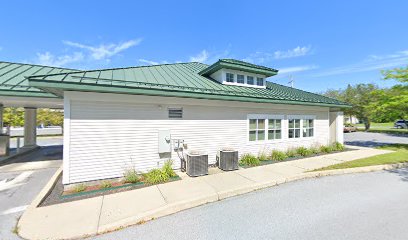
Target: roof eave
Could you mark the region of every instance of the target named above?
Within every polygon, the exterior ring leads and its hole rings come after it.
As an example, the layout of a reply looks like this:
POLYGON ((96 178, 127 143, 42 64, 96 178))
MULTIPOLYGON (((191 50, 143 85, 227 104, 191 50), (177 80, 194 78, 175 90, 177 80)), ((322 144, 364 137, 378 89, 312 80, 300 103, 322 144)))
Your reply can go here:
POLYGON ((192 98, 213 100, 236 101, 246 102, 265 103, 300 105, 328 107, 332 107, 347 108, 352 106, 316 102, 312 102, 288 100, 271 99, 240 96, 232 96, 216 94, 200 93, 195 93, 180 91, 160 90, 148 88, 136 88, 106 85, 84 83, 60 82, 57 83, 38 79, 29 79, 29 85, 45 90, 50 91, 62 97, 64 91, 98 92, 103 93, 125 94, 136 95, 162 96, 167 97, 171 97, 192 98))

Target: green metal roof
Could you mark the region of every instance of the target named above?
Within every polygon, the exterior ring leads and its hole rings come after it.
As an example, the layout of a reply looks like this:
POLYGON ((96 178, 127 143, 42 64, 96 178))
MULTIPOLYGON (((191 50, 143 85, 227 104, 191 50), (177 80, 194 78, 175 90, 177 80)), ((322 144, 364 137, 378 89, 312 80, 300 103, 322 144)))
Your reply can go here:
POLYGON ((260 74, 264 75, 268 77, 276 75, 278 72, 278 70, 271 68, 263 66, 253 64, 233 59, 220 59, 220 60, 208 67, 200 71, 199 74, 204 76, 208 76, 217 71, 223 68, 230 69, 239 70, 247 72, 260 74))
POLYGON ((208 65, 200 63, 193 62, 191 63, 183 63, 124 68, 109 69, 71 72, 59 74, 50 74, 28 77, 30 85, 44 90, 49 91, 61 96, 65 90, 94 92, 117 93, 160 96, 167 96, 222 100, 254 102, 296 104, 326 106, 331 107, 347 107, 348 105, 339 101, 324 96, 269 82, 266 89, 226 85, 220 83, 209 77, 204 76, 200 74, 203 70, 208 68, 208 65))
POLYGON ((15 63, 0 61, 0 96, 12 96, 35 97, 56 97, 55 95, 32 86, 29 86, 28 81, 26 77, 34 75, 54 74, 73 71, 70 69, 51 67, 38 65, 28 64, 15 63))

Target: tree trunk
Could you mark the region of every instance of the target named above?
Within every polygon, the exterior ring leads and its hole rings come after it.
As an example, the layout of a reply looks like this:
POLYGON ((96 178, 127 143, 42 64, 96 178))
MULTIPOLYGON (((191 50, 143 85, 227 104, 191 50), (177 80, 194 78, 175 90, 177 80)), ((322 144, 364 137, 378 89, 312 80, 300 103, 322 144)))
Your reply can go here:
POLYGON ((365 129, 365 131, 368 131, 370 128, 370 124, 371 126, 370 120, 366 118, 364 121, 365 129))

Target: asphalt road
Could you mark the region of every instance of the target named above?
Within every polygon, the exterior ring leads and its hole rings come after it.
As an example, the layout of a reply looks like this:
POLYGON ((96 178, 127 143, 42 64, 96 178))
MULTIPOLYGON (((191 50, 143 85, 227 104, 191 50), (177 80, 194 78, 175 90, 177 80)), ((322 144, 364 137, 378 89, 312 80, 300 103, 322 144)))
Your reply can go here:
POLYGON ((50 146, 44 148, 29 155, 2 166, 0 166, 0 239, 21 239, 16 235, 12 231, 16 224, 18 219, 27 207, 37 195, 55 172, 61 163, 62 155, 62 146, 50 146), (41 167, 36 168, 35 164, 30 164, 28 168, 26 163, 28 162, 48 161, 55 163, 44 169, 42 163, 41 167), (12 167, 16 167, 17 165, 21 171, 12 171, 12 167))
POLYGON ((380 133, 360 132, 354 132, 352 133, 344 133, 344 140, 346 144, 360 146, 369 147, 373 147, 393 143, 408 144, 408 135, 404 135, 380 133))
POLYGON ((92 238, 93 239, 178 239, 270 239, 330 239, 371 239, 392 240, 407 239, 408 233, 408 170, 405 169, 393 172, 380 172, 330 177, 294 182, 209 204, 121 230, 92 238))

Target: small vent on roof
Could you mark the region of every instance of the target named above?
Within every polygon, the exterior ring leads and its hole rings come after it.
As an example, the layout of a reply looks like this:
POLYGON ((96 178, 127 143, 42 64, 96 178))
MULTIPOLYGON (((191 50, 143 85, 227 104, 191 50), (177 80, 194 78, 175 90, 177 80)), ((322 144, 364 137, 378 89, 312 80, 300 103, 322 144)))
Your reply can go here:
POLYGON ((181 108, 168 108, 168 117, 171 119, 181 119, 183 116, 183 109, 181 108))

